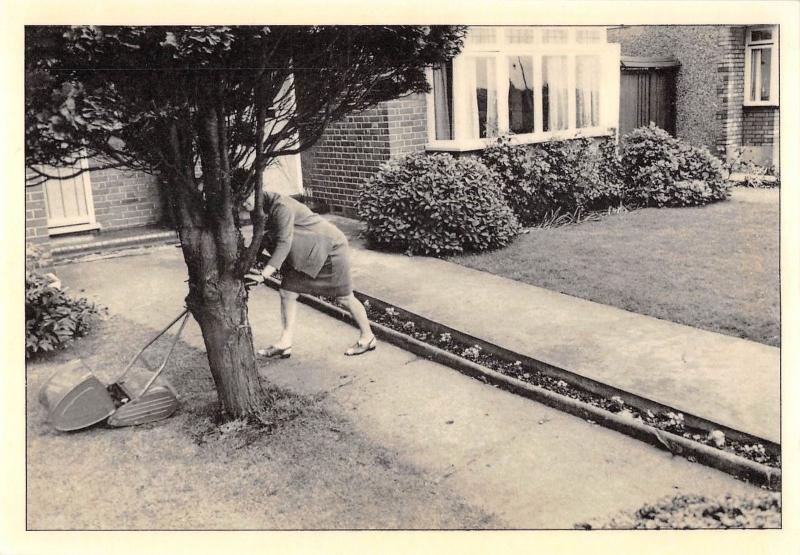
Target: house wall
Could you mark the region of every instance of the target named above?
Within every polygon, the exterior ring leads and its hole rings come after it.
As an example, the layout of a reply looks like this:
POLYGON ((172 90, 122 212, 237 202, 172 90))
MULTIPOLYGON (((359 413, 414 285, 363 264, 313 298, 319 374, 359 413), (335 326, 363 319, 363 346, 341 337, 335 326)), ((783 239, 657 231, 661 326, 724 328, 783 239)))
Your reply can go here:
POLYGON ((764 165, 777 165, 779 126, 779 111, 777 107, 756 107, 744 106, 745 26, 634 26, 608 30, 609 41, 621 43, 622 56, 673 56, 681 62, 676 84, 677 136, 699 146, 705 146, 722 158, 731 158, 743 150, 745 158, 764 165))
POLYGON ((30 247, 35 247, 39 250, 42 257, 41 264, 46 267, 49 263, 50 253, 44 190, 42 184, 30 187, 26 187, 25 200, 25 218, 26 226, 25 233, 26 249, 31 252, 30 247))
POLYGON ((386 106, 383 104, 357 114, 348 115, 342 120, 330 125, 315 146, 305 153, 304 161, 304 170, 308 169, 308 173, 304 176, 304 187, 309 195, 319 199, 329 206, 333 212, 341 212, 352 214, 355 201, 356 190, 363 181, 375 172, 384 161, 388 160, 390 155, 389 132, 389 124, 386 112, 386 106))
POLYGON ((424 149, 427 141, 427 108, 426 99, 423 94, 416 94, 385 103, 389 122, 390 153, 392 158, 398 158, 424 149))
POLYGON ((779 112, 777 107, 765 106, 761 107, 743 107, 743 128, 742 147, 744 151, 744 157, 758 164, 766 166, 778 166, 779 126, 779 112))
POLYGON ((111 169, 96 171, 92 171, 90 175, 96 220, 104 231, 149 225, 161 222, 163 214, 162 204, 159 193, 158 179, 153 176, 138 172, 127 172, 111 169))
POLYGON ((718 72, 721 78, 718 88, 718 98, 717 119, 719 123, 719 132, 716 143, 716 153, 722 158, 733 158, 743 143, 743 126, 745 31, 745 27, 720 27, 720 59, 718 65, 718 72))
MULTIPOLYGON (((157 178, 146 174, 113 170, 90 171, 89 178, 91 183, 96 222, 102 227, 100 232, 142 226, 164 222, 163 204, 160 198, 157 178)), ((35 246, 41 253, 41 263, 45 268, 51 263, 51 239, 48 228, 44 184, 26 186, 25 207, 25 235, 28 252, 35 246)))
POLYGON ((676 135, 698 146, 706 146, 713 152, 717 150, 717 140, 720 135, 721 121, 718 117, 720 106, 719 91, 723 84, 723 73, 717 70, 722 56, 721 35, 724 28, 717 26, 633 26, 608 29, 608 42, 621 44, 621 56, 672 56, 681 62, 676 78, 676 135))
POLYGON ((310 195, 324 202, 335 212, 353 216, 358 189, 387 161, 424 148, 426 141, 426 104, 424 95, 418 94, 386 102, 360 113, 347 116, 342 120, 331 124, 314 147, 304 153, 301 159, 304 175, 304 187, 310 195))

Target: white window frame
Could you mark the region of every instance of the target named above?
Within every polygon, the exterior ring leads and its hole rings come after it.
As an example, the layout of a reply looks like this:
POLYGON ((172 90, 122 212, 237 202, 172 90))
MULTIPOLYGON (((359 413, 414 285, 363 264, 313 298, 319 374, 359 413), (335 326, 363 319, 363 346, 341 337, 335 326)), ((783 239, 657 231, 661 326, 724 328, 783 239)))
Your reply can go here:
MULTIPOLYGON (((542 31, 546 27, 534 27, 534 37, 531 43, 512 43, 506 40, 505 28, 499 26, 496 33, 496 42, 471 45, 468 37, 464 49, 453 61, 453 90, 452 94, 453 140, 436 140, 433 91, 427 94, 428 128, 428 142, 425 149, 435 151, 462 151, 479 150, 494 143, 496 138, 472 138, 466 124, 470 119, 463 114, 470 104, 468 95, 476 93, 467 89, 468 77, 465 73, 467 61, 475 57, 494 57, 497 97, 497 114, 498 134, 508 136, 512 143, 521 144, 535 143, 575 138, 613 135, 618 127, 619 101, 619 71, 620 45, 606 42, 605 28, 599 28, 599 42, 576 43, 576 28, 567 28, 567 41, 562 43, 542 43, 542 31), (533 57, 534 119, 534 132, 522 134, 511 134, 509 130, 508 105, 508 57, 519 56, 533 57), (568 77, 568 129, 543 132, 543 111, 541 90, 542 80, 542 57, 549 55, 562 55, 567 57, 568 77), (600 60, 600 100, 598 125, 593 127, 576 128, 575 78, 575 60, 578 55, 597 55, 600 60)), ((432 82, 433 71, 428 69, 428 81, 432 82)))
MULTIPOLYGON (((746 30, 745 55, 744 84, 743 106, 779 106, 779 50, 778 29, 777 25, 749 27, 746 30), (767 49, 771 49, 770 88, 770 100, 760 100, 760 87, 755 88, 758 99, 753 99, 749 97, 752 84, 751 75, 751 61, 753 49, 767 49), (772 35, 771 41, 752 41, 752 31, 766 31, 771 31, 772 35)), ((760 68, 757 69, 760 77, 760 68)))

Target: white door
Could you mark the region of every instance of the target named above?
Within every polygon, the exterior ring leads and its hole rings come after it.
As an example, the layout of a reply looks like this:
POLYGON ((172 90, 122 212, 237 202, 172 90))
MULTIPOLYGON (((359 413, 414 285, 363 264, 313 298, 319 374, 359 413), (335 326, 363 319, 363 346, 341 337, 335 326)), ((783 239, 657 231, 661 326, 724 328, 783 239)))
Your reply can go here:
MULTIPOLYGON (((88 170, 76 177, 69 177, 62 179, 50 179, 44 185, 47 214, 48 230, 51 235, 97 228, 95 220, 90 178, 88 170)), ((60 168, 46 168, 48 174, 66 177, 74 174, 77 169, 87 169, 88 165, 86 159, 81 159, 74 167, 60 168)))
POLYGON ((301 162, 300 155, 295 155, 279 156, 264 172, 264 188, 269 191, 275 192, 286 195, 294 195, 303 193, 301 162))

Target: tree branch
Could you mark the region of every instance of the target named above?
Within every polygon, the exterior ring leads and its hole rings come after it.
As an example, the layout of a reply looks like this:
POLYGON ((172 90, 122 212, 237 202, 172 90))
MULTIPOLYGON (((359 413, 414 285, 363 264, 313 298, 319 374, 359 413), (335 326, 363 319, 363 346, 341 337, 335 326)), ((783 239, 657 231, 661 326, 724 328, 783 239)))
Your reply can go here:
MULTIPOLYGON (((265 229, 265 216, 263 208, 263 175, 266 165, 264 150, 266 114, 266 100, 264 95, 256 94, 256 145, 254 166, 255 170, 255 179, 254 194, 255 204, 254 209, 251 213, 252 229, 252 236, 251 241, 247 248, 242 254, 239 261, 237 274, 242 276, 252 268, 260 251, 265 229)), ((257 91, 262 88, 258 86, 257 91)))

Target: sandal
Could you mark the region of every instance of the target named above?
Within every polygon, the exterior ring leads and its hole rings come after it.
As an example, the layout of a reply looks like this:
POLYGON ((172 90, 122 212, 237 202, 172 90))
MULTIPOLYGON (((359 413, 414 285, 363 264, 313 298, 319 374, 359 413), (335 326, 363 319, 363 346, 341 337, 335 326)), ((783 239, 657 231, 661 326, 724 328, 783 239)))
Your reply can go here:
POLYGON ((272 346, 267 347, 269 348, 258 350, 257 353, 258 355, 267 358, 279 357, 283 359, 291 357, 292 352, 292 348, 291 346, 284 348, 279 348, 272 346))
POLYGON ((376 349, 376 339, 374 335, 371 340, 365 344, 358 342, 348 349, 344 354, 348 356, 354 356, 362 354, 376 349))

